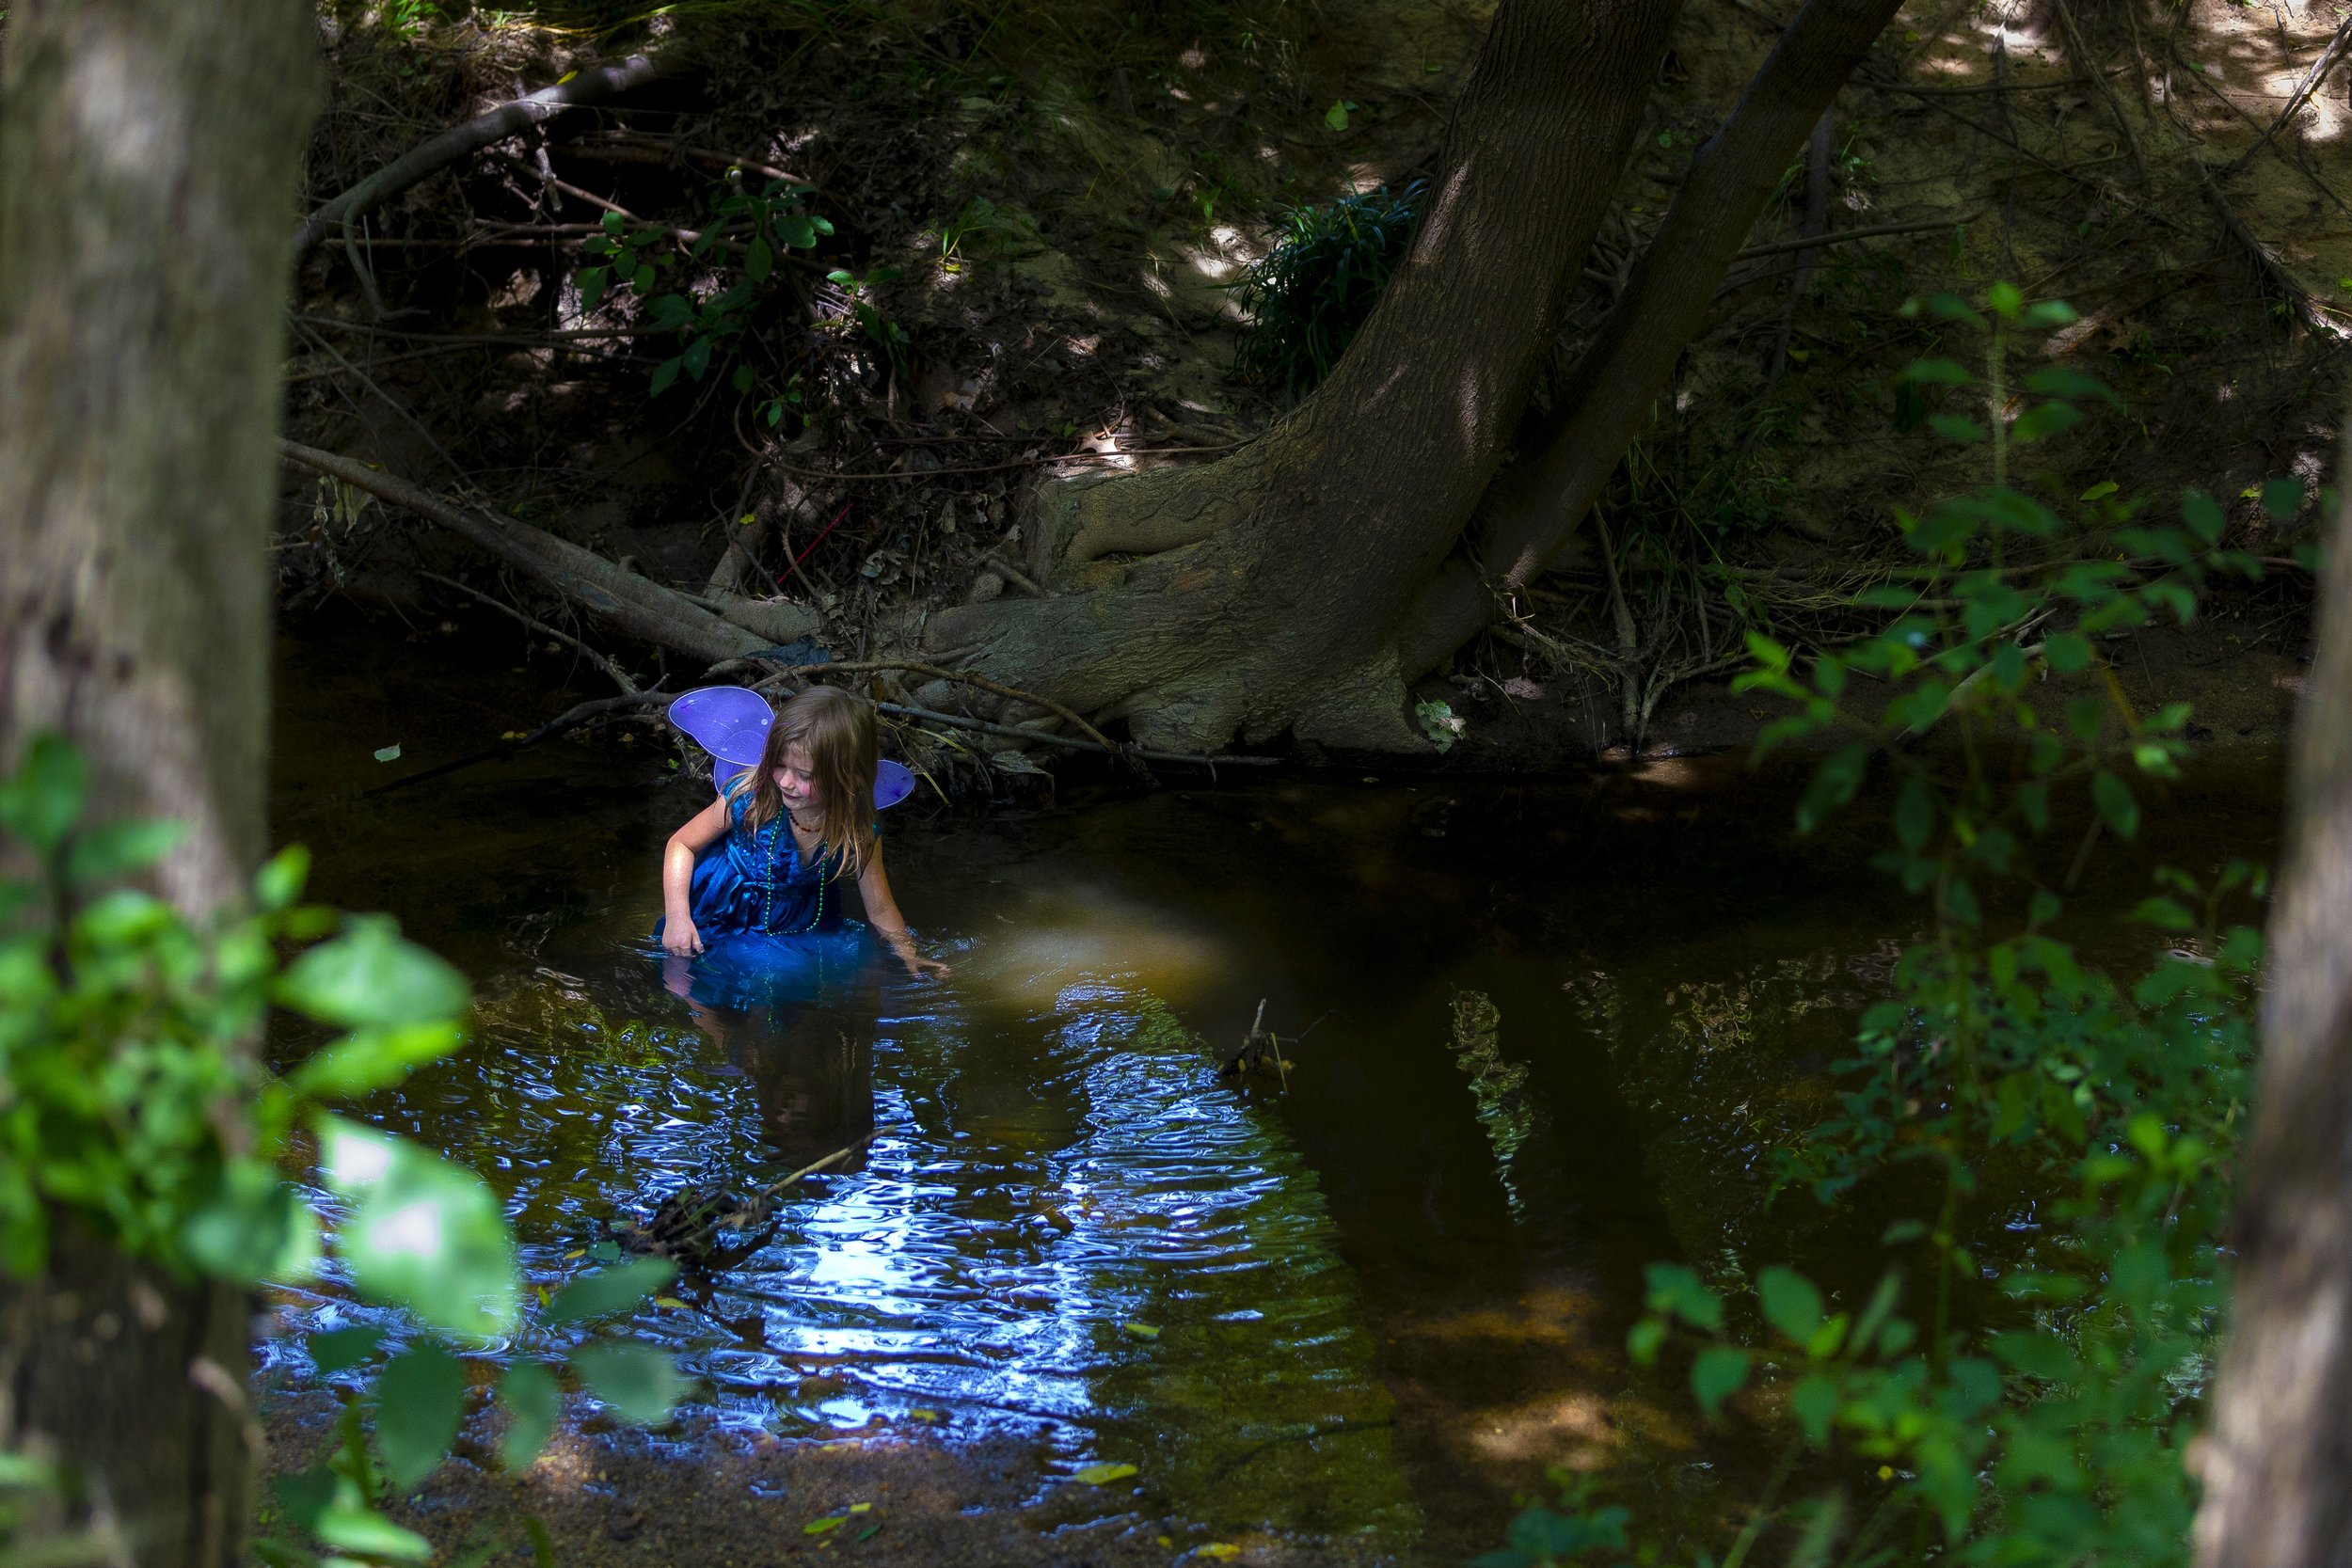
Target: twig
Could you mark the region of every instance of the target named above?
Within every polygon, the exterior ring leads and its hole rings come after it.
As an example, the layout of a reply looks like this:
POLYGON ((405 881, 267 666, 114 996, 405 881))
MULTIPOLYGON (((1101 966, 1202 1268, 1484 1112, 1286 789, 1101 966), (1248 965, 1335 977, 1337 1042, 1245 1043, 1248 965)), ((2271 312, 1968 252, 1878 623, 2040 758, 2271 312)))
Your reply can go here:
POLYGON ((363 799, 373 799, 488 761, 505 758, 522 750, 557 737, 604 715, 634 707, 650 706, 672 699, 658 687, 626 695, 582 702, 518 740, 508 742, 389 782, 364 792, 363 799))
MULTIPOLYGON (((791 666, 754 687, 758 689, 793 677, 825 673, 853 673, 903 671, 964 684, 1004 698, 1044 708, 1078 729, 1104 752, 1116 756, 1126 755, 1131 749, 1116 744, 1075 711, 1053 700, 969 673, 951 670, 927 662, 884 659, 840 661, 791 666)), ((714 665, 705 677, 747 670, 764 662, 756 655, 714 665)))
POLYGON ((2104 72, 2097 70, 2074 15, 2069 0, 2053 0, 2056 13, 2067 40, 2068 47, 2085 72, 2090 74, 2093 89, 2106 104, 2128 150, 2142 193, 2150 189, 2149 173, 2138 139, 2104 72))
POLYGON ((516 608, 456 580, 430 571, 420 570, 421 577, 446 586, 504 614, 534 631, 570 645, 594 662, 620 686, 624 694, 636 695, 640 689, 631 677, 614 661, 579 638, 538 620, 516 608))
MULTIPOLYGON (((1127 755, 1079 738, 1048 732, 1030 730, 961 715, 948 714, 901 704, 878 702, 875 706, 885 714, 1079 751, 1118 755, 1127 755)), ((1165 764, 1187 764, 1214 768, 1225 765, 1265 767, 1279 766, 1281 759, 1263 756, 1231 755, 1211 756, 1147 751, 1133 753, 1147 761, 1165 764)))
POLYGON ((497 334, 452 334, 412 330, 348 321, 320 315, 292 312, 289 319, 313 326, 347 332, 464 345, 516 344, 521 345, 548 345, 565 341, 658 336, 654 329, 633 327, 558 329, 531 333, 497 334))
POLYGON ((776 461, 772 466, 801 477, 837 482, 866 481, 894 481, 918 483, 939 475, 987 473, 1031 467, 1039 465, 1089 461, 1104 462, 1131 457, 1210 453, 1231 451, 1246 443, 1239 440, 1219 445, 1131 450, 1109 452, 1081 452, 1043 456, 991 465, 937 467, 929 469, 870 473, 842 472, 804 469, 776 461))
POLYGON ((2321 306, 2286 268, 2270 247, 2249 229, 2220 191, 2210 168, 2201 160, 2192 157, 2188 160, 2198 172, 2203 190, 2226 231, 2246 251, 2262 278, 2283 297, 2299 321, 2316 337, 2335 341, 2344 336, 2344 330, 2326 319, 2321 306))
MULTIPOLYGON (((2168 38, 2169 57, 2186 68, 2187 76, 2251 129, 2261 130, 2263 124, 2208 78, 2202 70, 2182 54, 2173 40, 2168 38)), ((2348 202, 2325 181, 2297 160, 2287 159, 2308 182, 2343 211, 2352 214, 2352 202, 2348 202)), ((2170 108, 2169 83, 2169 64, 2168 64, 2168 87, 2167 108, 2170 108)))
POLYGON ((2272 143, 2280 129, 2286 125, 2316 90, 2323 79, 2352 40, 2352 17, 2347 17, 2339 27, 2293 95, 2254 145, 2227 165, 2226 172, 2233 173, 2272 143))
POLYGON ((1873 79, 1870 85, 1883 90, 1918 98, 1983 95, 2007 91, 2015 92, 2056 89, 2087 85, 2089 78, 2076 76, 2056 81, 2026 84, 1990 83, 1963 86, 1925 86, 1873 79))
POLYGON ((1966 214, 1939 218, 1823 232, 1818 235, 1768 243, 1743 248, 1735 255, 1734 261, 1743 261, 1867 239, 1945 229, 1974 220, 1979 213, 1972 211, 1966 214))
POLYGON ((296 258, 338 227, 349 236, 350 223, 361 214, 468 154, 538 125, 574 106, 608 98, 655 79, 668 63, 635 55, 621 62, 580 71, 565 81, 508 103, 433 136, 311 213, 294 230, 294 251, 296 258))

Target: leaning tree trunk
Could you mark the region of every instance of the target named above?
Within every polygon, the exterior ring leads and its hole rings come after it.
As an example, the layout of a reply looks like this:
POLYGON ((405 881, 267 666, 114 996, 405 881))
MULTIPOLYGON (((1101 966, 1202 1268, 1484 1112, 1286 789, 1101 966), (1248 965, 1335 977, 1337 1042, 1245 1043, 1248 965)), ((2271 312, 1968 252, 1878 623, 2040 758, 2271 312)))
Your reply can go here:
POLYGON ((2344 934, 2352 927, 2352 551, 2347 500, 2340 511, 2326 566, 2317 655, 2301 700, 2293 748, 2286 850, 2271 927, 2257 1102, 2243 1171, 2233 1313, 2204 1449, 2205 1498, 2195 1529, 2200 1568, 2312 1568, 2352 1561, 2352 952, 2344 934))
POLYGON ((1085 710, 1128 719, 1138 740, 1168 750, 1199 750, 1293 728, 1303 739, 1388 747, 1406 740, 1394 630, 1414 592, 1445 557, 1497 467, 1560 327, 1571 283, 1614 188, 1661 58, 1677 0, 1503 0, 1465 91, 1408 259, 1329 380, 1278 431, 1215 467, 1070 488, 1049 502, 1040 561, 1063 587, 1079 584, 1073 563, 1117 552, 1162 551, 1124 568, 1094 568, 1092 591, 966 608, 932 619, 925 640, 935 648, 984 643, 978 668, 1085 710))
POLYGON ((1616 176, 1659 55, 1673 0, 1621 0, 1578 8, 1562 0, 1504 0, 1462 103, 1430 206, 1406 263, 1332 377, 1285 426, 1227 461, 1201 468, 1068 483, 1045 491, 1032 552, 1062 596, 966 608, 930 624, 932 647, 979 645, 981 664, 1005 680, 1130 722, 1149 744, 1198 750, 1291 729, 1301 738, 1373 748, 1415 744, 1404 719, 1403 682, 1424 673, 1488 623, 1497 598, 1538 574, 1581 520, 1704 319, 1721 278, 1805 136, 1898 8, 1898 0, 1809 0, 1693 167, 1673 210, 1545 426, 1519 431, 1525 403, 1616 176), (1482 519, 1470 555, 1447 559, 1473 515, 1482 519), (1515 436, 1529 449, 1516 467, 1496 474, 1515 436), (1122 569, 1102 558, 1143 555, 1122 569))
MULTIPOLYGON (((270 591, 267 557, 292 210, 319 70, 305 0, 22 0, 10 7, 0 67, 0 765, 12 766, 32 733, 60 730, 90 758, 100 815, 171 816, 191 829, 157 875, 160 891, 194 913, 237 896, 263 847, 270 591)), ((43 1445, 70 1466, 90 1516, 142 1566, 236 1562, 248 1513, 253 1426, 246 1393, 248 1310, 241 1291, 177 1279, 64 1225, 46 1277, 0 1281, 0 1443, 43 1445)))

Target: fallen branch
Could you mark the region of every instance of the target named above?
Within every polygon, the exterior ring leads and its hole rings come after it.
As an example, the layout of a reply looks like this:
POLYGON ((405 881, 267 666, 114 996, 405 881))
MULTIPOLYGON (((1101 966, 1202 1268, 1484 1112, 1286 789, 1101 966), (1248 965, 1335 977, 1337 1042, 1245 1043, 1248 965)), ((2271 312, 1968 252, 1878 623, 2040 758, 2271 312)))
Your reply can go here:
POLYGON ((315 210, 296 228, 293 249, 297 258, 331 231, 346 227, 367 211, 468 154, 545 122, 572 107, 607 99, 656 79, 667 64, 646 55, 633 55, 618 63, 581 71, 564 81, 506 103, 435 135, 315 210))
POLYGON ((372 799, 456 772, 486 761, 504 759, 527 748, 556 738, 605 715, 632 708, 665 704, 674 698, 658 688, 615 697, 582 702, 520 739, 501 744, 392 781, 365 792, 364 798, 372 799))
POLYGON ((2276 253, 2246 225, 2217 185, 2211 169, 2201 160, 2193 157, 2188 160, 2197 170, 2204 192, 2227 233, 2249 257, 2261 278, 2282 298, 2304 326, 2319 339, 2333 341, 2344 337, 2344 330, 2327 318, 2324 306, 2295 277, 2276 253))
MULTIPOLYGON (((1115 756, 1128 756, 1134 749, 1114 742, 1076 712, 1057 701, 966 672, 955 671, 928 662, 882 659, 831 662, 791 666, 755 686, 757 690, 790 678, 823 673, 908 672, 963 684, 1012 701, 1025 703, 1048 710, 1079 730, 1101 750, 1115 756)), ((743 673, 749 663, 762 661, 728 661, 706 673, 706 679, 723 673, 743 673)))
POLYGON ((2127 150, 2142 192, 2150 189, 2149 173, 2137 136, 2104 72, 2095 71, 2094 63, 2067 0, 2053 0, 2056 14, 2066 40, 2069 52, 2090 78, 2095 93, 2106 105, 2127 150))
POLYGON ((1949 216, 1840 230, 1827 230, 1816 236, 1767 243, 1743 248, 1735 255, 1734 261, 1744 261, 1862 240, 1947 229, 1973 220, 1979 213, 1972 212, 1949 216))
POLYGON ((626 570, 596 553, 520 521, 454 504, 347 457, 280 439, 279 452, 286 461, 368 493, 461 535, 496 557, 530 574, 621 631, 710 664, 743 657, 771 644, 766 638, 704 610, 683 595, 626 570))
POLYGON ((1280 758, 1241 755, 1212 756, 1148 751, 1131 753, 1113 750, 1084 739, 890 702, 877 702, 876 707, 884 714, 1073 750, 1120 756, 1135 754, 1147 761, 1167 764, 1185 764, 1214 768, 1219 766, 1279 767, 1280 758))
POLYGON ((2235 172, 2271 144, 2278 134, 2312 97, 2328 72, 2345 51, 2348 42, 2352 42, 2352 17, 2348 17, 2339 27, 2293 95, 2252 147, 2232 161, 2225 172, 2235 172))

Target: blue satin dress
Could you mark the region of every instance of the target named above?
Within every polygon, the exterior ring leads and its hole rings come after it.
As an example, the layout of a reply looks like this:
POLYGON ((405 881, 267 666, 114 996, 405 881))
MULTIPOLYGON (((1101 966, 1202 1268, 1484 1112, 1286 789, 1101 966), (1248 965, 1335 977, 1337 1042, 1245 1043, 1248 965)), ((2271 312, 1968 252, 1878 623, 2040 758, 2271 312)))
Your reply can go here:
MULTIPOLYGON (((830 853, 812 859, 802 854, 785 813, 755 830, 743 820, 751 797, 748 790, 728 798, 730 832, 698 857, 690 886, 690 910, 705 951, 691 961, 669 958, 667 967, 686 970, 669 982, 688 981, 694 1001, 740 1007, 810 999, 862 969, 869 956, 864 927, 847 923, 842 907, 852 886, 830 853)), ((666 919, 653 930, 659 943, 666 919)))

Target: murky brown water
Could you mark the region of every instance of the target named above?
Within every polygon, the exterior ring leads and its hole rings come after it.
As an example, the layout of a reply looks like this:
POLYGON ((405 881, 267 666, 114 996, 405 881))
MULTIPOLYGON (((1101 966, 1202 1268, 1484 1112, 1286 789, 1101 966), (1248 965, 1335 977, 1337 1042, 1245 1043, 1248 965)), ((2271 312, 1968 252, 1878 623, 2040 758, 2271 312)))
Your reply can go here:
MULTIPOLYGON (((1867 811, 1812 842, 1788 833, 1790 784, 1692 761, 1544 783, 1279 777, 1107 797, 980 819, 894 812, 887 850, 902 907, 957 971, 946 985, 857 972, 801 999, 700 1028, 636 946, 657 912, 660 843, 707 794, 654 757, 561 746, 378 798, 362 790, 485 744, 570 701, 526 674, 476 675, 483 648, 358 632, 290 644, 280 671, 275 832, 317 850, 317 894, 352 909, 384 909, 473 975, 483 1005, 477 1043, 368 1112, 477 1166, 507 1196, 534 1277, 559 1275, 605 1219, 634 1217, 682 1186, 751 1186, 871 1128, 864 1161, 798 1203, 755 1253, 639 1319, 637 1331, 675 1347, 722 1420, 797 1434, 886 1427, 1042 1433, 1070 1464, 1131 1461, 1168 1509, 1216 1526, 1374 1535, 1439 1560, 1498 1538, 1512 1501, 1556 1464, 1614 1467, 1647 1511, 1703 1508, 1740 1452, 1692 1425, 1682 1395, 1628 1367, 1622 1346, 1649 1259, 1799 1259, 1837 1276, 1876 1228, 1763 1204, 1762 1140, 1808 1101, 1917 916, 1866 866, 1880 832, 1867 811), (1278 1029, 1303 1030, 1287 1088, 1216 1076, 1262 1000, 1278 1029), (1485 996, 1501 1017, 1491 1052, 1463 1054, 1454 1037, 1485 996)), ((2160 808, 2150 832, 2192 870, 2271 850, 2277 770, 2251 758, 2160 808)), ((2110 922, 2146 888, 2096 868, 2074 905, 2080 939, 2122 955, 2139 940, 2110 922)), ((326 1323, 347 1310, 328 1291, 300 1316, 326 1323)), ((285 1339, 278 1370, 301 1377, 298 1339, 285 1339)))

